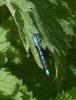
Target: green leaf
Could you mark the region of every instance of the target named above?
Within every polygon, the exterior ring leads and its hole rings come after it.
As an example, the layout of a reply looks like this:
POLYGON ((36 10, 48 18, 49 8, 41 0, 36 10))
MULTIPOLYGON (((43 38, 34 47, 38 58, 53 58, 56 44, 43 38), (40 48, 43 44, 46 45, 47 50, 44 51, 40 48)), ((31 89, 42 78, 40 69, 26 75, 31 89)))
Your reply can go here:
POLYGON ((5 0, 0 0, 0 6, 6 5, 5 4, 5 0))
POLYGON ((0 95, 1 99, 3 95, 3 99, 5 96, 6 99, 5 100, 8 98, 14 100, 35 100, 32 95, 32 92, 28 92, 27 87, 23 85, 22 84, 22 80, 17 80, 19 79, 15 77, 17 76, 12 76, 11 73, 6 70, 7 69, 2 68, 1 70, 0 68, 0 95))
POLYGON ((8 32, 9 34, 14 27, 15 29, 15 25, 13 20, 10 20, 13 18, 10 17, 2 23, 0 25, 0 52, 6 52, 10 46, 10 41, 8 39, 8 32))
POLYGON ((61 80, 65 79, 64 78, 64 75, 61 73, 64 73, 65 67, 65 62, 66 64, 64 57, 65 59, 66 54, 68 53, 68 49, 71 47, 69 42, 71 41, 71 37, 73 36, 74 32, 73 27, 71 27, 75 24, 73 15, 72 14, 70 10, 71 9, 68 3, 60 0, 56 1, 56 0, 53 1, 49 0, 49 3, 48 0, 45 1, 43 0, 34 1, 36 0, 23 0, 23 2, 20 0, 18 2, 15 0, 6 0, 6 4, 12 15, 14 19, 19 31, 20 37, 27 52, 29 51, 29 47, 30 48, 34 57, 36 61, 40 67, 41 69, 42 67, 42 65, 39 58, 37 51, 33 42, 32 35, 37 33, 41 34, 40 35, 41 44, 44 49, 48 48, 53 55, 54 56, 55 64, 56 74, 56 78, 61 77, 62 77, 61 80))
POLYGON ((23 3, 21 0, 18 2, 15 1, 17 0, 13 0, 11 1, 12 3, 11 2, 10 4, 10 0, 6 0, 6 4, 10 11, 14 19, 19 31, 20 37, 22 41, 24 46, 28 53, 29 48, 29 46, 31 50, 34 57, 36 61, 40 67, 41 68, 43 68, 41 63, 40 60, 38 53, 35 46, 33 42, 33 35, 34 33, 38 33, 38 31, 34 25, 33 26, 33 21, 30 17, 29 11, 31 10, 31 6, 34 6, 31 2, 23 0, 23 3), (16 8, 16 12, 15 10, 16 8))
POLYGON ((59 93, 56 98, 52 100, 75 100, 76 98, 76 89, 75 88, 71 88, 73 89, 67 91, 67 92, 62 91, 60 95, 59 93))
POLYGON ((13 63, 17 65, 22 63, 21 60, 22 56, 19 51, 19 49, 15 48, 17 47, 11 46, 10 47, 7 53, 7 58, 13 63))
MULTIPOLYGON (((15 33, 17 29, 16 25, 15 25, 14 20, 12 19, 12 17, 10 17, 4 21, 0 24, 0 66, 1 66, 7 62, 8 56, 6 56, 8 54, 10 56, 12 55, 12 52, 10 53, 10 50, 9 50, 12 46, 11 46, 11 43, 12 41, 9 40, 13 40, 14 41, 13 39, 13 36, 15 33), (7 51, 9 52, 9 54, 8 53, 6 54, 7 51), (13 32, 13 35, 12 35, 13 32), (10 54, 10 55, 9 54, 10 54)), ((16 50, 15 50, 15 53, 13 54, 13 57, 12 57, 14 60, 13 62, 15 62, 17 64, 20 62, 18 57, 20 56, 18 52, 16 52, 16 50)), ((18 39, 14 40, 17 41, 18 39)), ((17 36, 15 35, 17 39, 17 36)), ((14 38, 15 39, 15 38, 14 38)), ((11 59, 10 59, 11 60, 11 59)))
POLYGON ((34 17, 35 23, 37 25, 38 31, 39 29, 41 36, 42 34, 42 48, 45 44, 45 48, 47 46, 48 49, 50 50, 54 57, 55 62, 55 66, 56 72, 55 78, 60 80, 64 80, 65 73, 65 69, 66 61, 65 57, 68 53, 68 49, 71 48, 70 44, 71 38, 74 34, 73 25, 75 25, 75 21, 73 16, 70 10, 71 9, 69 5, 66 1, 62 0, 64 1, 58 0, 59 1, 55 0, 49 0, 49 3, 48 0, 44 1, 45 0, 41 0, 35 1, 36 0, 31 0, 35 6, 37 8, 32 8, 32 12, 34 17))

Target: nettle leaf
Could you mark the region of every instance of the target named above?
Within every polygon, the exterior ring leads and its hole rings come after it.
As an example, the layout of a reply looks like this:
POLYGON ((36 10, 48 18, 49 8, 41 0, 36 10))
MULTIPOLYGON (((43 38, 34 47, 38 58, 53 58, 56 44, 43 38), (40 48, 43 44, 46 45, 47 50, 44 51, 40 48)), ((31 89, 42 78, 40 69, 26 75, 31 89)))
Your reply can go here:
POLYGON ((73 89, 67 91, 67 92, 62 91, 61 94, 58 93, 57 97, 54 99, 51 98, 50 100, 75 100, 76 98, 76 89, 75 88, 71 88, 73 89))
POLYGON ((74 33, 73 28, 73 26, 75 23, 73 16, 70 9, 71 9, 67 2, 59 0, 58 1, 56 0, 49 0, 49 3, 48 0, 44 1, 45 0, 41 0, 35 1, 36 0, 31 0, 34 4, 36 8, 35 7, 32 11, 35 21, 35 23, 38 29, 43 37, 42 47, 45 45, 53 54, 54 55, 55 63, 56 74, 55 78, 59 78, 60 80, 64 80, 64 74, 62 73, 65 73, 65 66, 66 60, 65 62, 65 57, 67 53, 69 48, 71 47, 69 43, 71 39, 71 35, 72 37, 74 33))
POLYGON ((0 51, 4 52, 7 51, 8 47, 10 46, 10 42, 6 40, 8 39, 6 37, 8 30, 5 30, 1 25, 0 27, 0 51))
POLYGON ((15 28, 16 30, 16 26, 13 20, 12 21, 12 17, 9 17, 7 20, 3 21, 0 25, 0 52, 4 52, 3 53, 7 51, 10 46, 10 42, 8 38, 8 33, 11 33, 15 28))
POLYGON ((22 56, 19 51, 18 49, 13 46, 10 46, 9 50, 7 52, 7 57, 10 61, 11 62, 17 65, 17 64, 21 64, 22 62, 21 63, 22 56))
POLYGON ((1 6, 5 5, 5 1, 4 0, 0 0, 0 6, 1 6))
POLYGON ((18 3, 16 0, 12 0, 10 4, 10 0, 6 0, 6 4, 10 11, 14 19, 19 31, 20 37, 27 52, 29 51, 29 46, 31 50, 34 57, 36 61, 40 67, 41 68, 43 68, 39 58, 39 56, 36 49, 34 44, 33 41, 32 35, 35 33, 38 33, 38 31, 34 25, 33 26, 33 21, 30 17, 29 11, 31 11, 31 8, 35 6, 31 3, 31 2, 23 0, 23 2, 20 0, 19 1, 18 3))
POLYGON ((1 68, 3 69, 0 69, 0 99, 2 100, 6 100, 8 97, 8 100, 37 100, 33 98, 32 92, 28 92, 27 87, 23 85, 22 84, 22 80, 20 80, 15 76, 11 75, 10 71, 9 73, 5 68, 1 68), (3 99, 4 98, 6 99, 3 99))
POLYGON ((13 20, 12 21, 12 17, 10 17, 4 21, 0 24, 0 66, 1 66, 7 62, 6 52, 7 52, 11 45, 11 42, 9 40, 9 36, 8 36, 14 29, 13 28, 17 29, 16 28, 16 26, 13 20))
POLYGON ((69 42, 71 39, 71 35, 72 37, 74 33, 73 31, 73 27, 72 27, 74 23, 75 23, 73 19, 74 19, 72 14, 70 10, 71 9, 68 3, 63 0, 64 1, 58 0, 48 0, 44 1, 44 0, 25 0, 21 1, 23 0, 16 1, 18 0, 6 0, 6 4, 12 15, 18 28, 21 40, 22 40, 25 48, 28 53, 29 49, 30 48, 35 59, 39 66, 42 68, 42 67, 37 51, 33 42, 32 35, 39 32, 40 34, 41 44, 44 49, 48 48, 54 56, 55 62, 56 73, 56 77, 57 79, 59 75, 63 81, 63 79, 64 79, 62 74, 64 70, 65 62, 64 55, 65 57, 67 53, 69 48, 70 48, 69 42))

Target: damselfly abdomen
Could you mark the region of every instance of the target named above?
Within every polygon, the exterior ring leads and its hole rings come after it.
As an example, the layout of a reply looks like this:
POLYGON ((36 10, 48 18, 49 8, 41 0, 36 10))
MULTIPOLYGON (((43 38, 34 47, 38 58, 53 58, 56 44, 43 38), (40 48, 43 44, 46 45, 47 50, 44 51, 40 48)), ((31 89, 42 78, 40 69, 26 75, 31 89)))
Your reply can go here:
POLYGON ((47 63, 45 58, 41 47, 39 42, 39 38, 38 34, 33 34, 33 40, 37 49, 39 55, 43 68, 48 76, 50 75, 50 74, 47 63))

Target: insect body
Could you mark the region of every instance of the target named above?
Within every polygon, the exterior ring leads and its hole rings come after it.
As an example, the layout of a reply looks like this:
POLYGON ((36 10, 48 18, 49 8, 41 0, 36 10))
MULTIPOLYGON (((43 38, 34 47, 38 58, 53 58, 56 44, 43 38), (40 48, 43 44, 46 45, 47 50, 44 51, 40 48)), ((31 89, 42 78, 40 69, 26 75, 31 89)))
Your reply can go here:
POLYGON ((39 42, 39 38, 38 34, 33 34, 33 39, 36 47, 39 54, 39 56, 41 60, 41 62, 45 71, 48 76, 50 75, 50 74, 47 63, 44 56, 42 49, 39 42))

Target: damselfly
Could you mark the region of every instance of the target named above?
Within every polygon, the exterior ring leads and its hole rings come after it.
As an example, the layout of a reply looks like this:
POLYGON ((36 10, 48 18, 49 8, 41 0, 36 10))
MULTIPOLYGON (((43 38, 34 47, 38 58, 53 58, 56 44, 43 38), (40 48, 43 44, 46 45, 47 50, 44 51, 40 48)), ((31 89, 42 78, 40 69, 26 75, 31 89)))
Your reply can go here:
POLYGON ((43 68, 48 76, 50 75, 50 74, 47 63, 45 58, 41 47, 39 41, 39 35, 37 34, 33 34, 33 40, 37 49, 39 55, 43 68))

